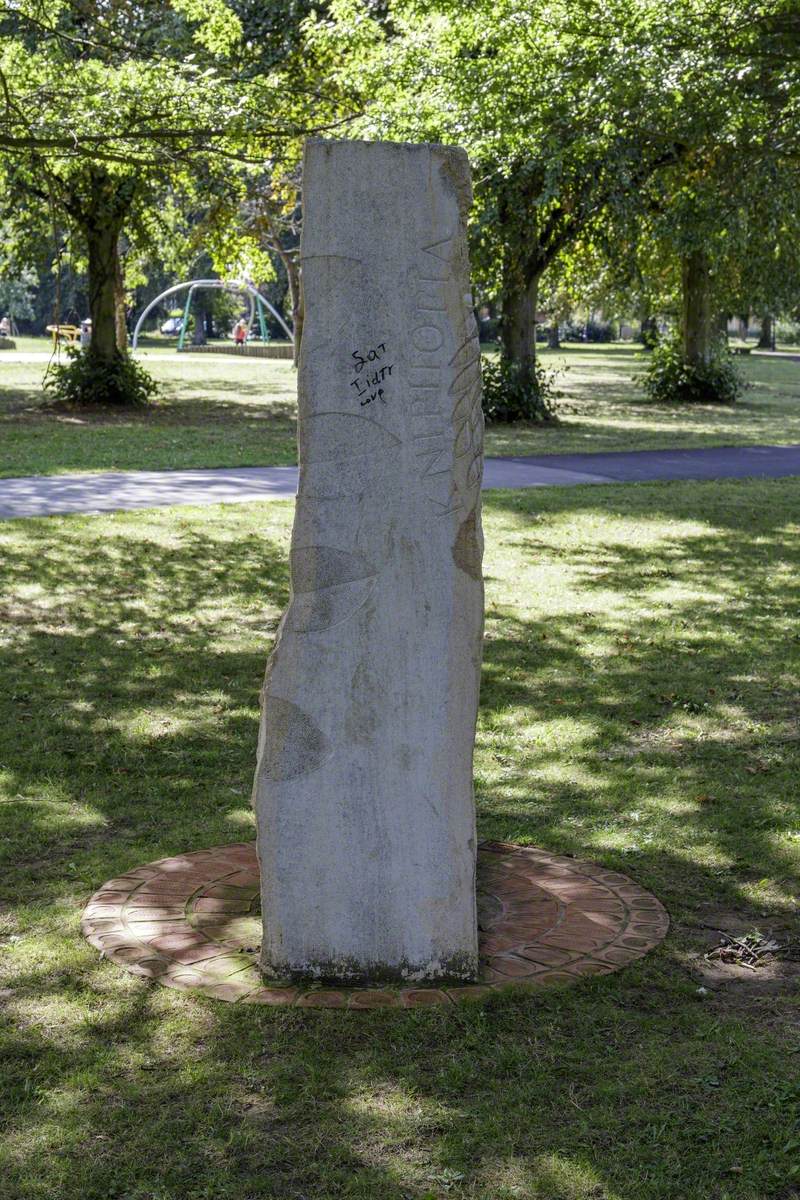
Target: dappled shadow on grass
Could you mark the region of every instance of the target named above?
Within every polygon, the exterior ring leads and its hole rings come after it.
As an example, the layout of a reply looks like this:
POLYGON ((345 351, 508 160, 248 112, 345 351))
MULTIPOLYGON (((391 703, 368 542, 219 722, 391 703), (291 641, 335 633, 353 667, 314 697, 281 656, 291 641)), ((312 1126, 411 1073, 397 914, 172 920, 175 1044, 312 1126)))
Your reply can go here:
POLYGON ((496 773, 481 788, 485 801, 484 828, 495 837, 508 828, 560 850, 602 856, 611 865, 631 871, 683 915, 710 896, 753 910, 749 884, 766 876, 775 883, 776 900, 789 903, 796 861, 776 839, 797 828, 798 814, 793 782, 800 750, 800 707, 797 696, 800 541, 797 527, 787 529, 786 487, 797 495, 797 485, 777 482, 760 487, 714 484, 686 488, 668 485, 603 492, 594 502, 555 489, 535 505, 526 497, 495 493, 491 503, 515 515, 513 541, 521 554, 546 556, 553 551, 537 531, 549 522, 600 506, 630 519, 667 525, 656 545, 619 539, 598 530, 598 546, 575 544, 563 553, 569 588, 578 590, 587 610, 530 620, 498 604, 486 649, 482 694, 482 745, 501 740, 501 799, 492 793, 496 773), (553 741, 526 742, 526 727, 543 722, 553 741), (643 844, 628 852, 619 840, 638 841, 636 825, 644 815, 643 844), (672 812, 657 812, 662 791, 672 795, 672 812), (609 595, 626 602, 604 611, 609 595))
MULTIPOLYGON (((598 855, 611 865, 632 870, 668 902, 685 908, 720 894, 743 906, 752 877, 785 880, 792 867, 774 835, 794 827, 791 778, 800 737, 796 695, 780 675, 787 665, 786 629, 800 607, 799 554, 784 535, 784 509, 751 511, 734 502, 749 493, 728 488, 732 502, 716 507, 709 530, 681 533, 679 521, 694 520, 714 484, 699 488, 602 489, 603 493, 493 493, 490 506, 513 514, 512 552, 522 563, 556 553, 530 516, 542 507, 551 521, 605 504, 629 516, 679 523, 655 547, 603 537, 602 546, 574 545, 563 554, 588 611, 536 615, 536 597, 508 612, 502 601, 490 609, 484 659, 478 786, 482 830, 487 836, 523 838, 557 850, 598 855), (681 813, 662 814, 634 852, 619 844, 628 810, 657 804, 659 788, 680 782, 681 813), (643 605, 633 614, 601 609, 609 590, 643 605), (677 602, 656 598, 665 590, 686 583, 692 592, 677 602), (674 858, 682 836, 688 847, 674 858)), ((231 512, 220 527, 187 517, 174 537, 165 516, 152 535, 129 535, 127 522, 112 522, 102 536, 93 536, 91 522, 27 525, 25 540, 3 550, 0 566, 0 617, 15 633, 0 652, 6 695, 2 760, 5 783, 29 846, 47 846, 51 808, 32 805, 46 780, 55 804, 77 803, 94 812, 105 837, 118 827, 160 844, 159 830, 170 830, 169 852, 198 847, 192 819, 198 805, 223 804, 233 788, 248 788, 255 740, 255 703, 270 632, 289 595, 284 546, 238 526, 231 512), (33 580, 47 600, 17 598, 33 580)), ((202 845, 232 832, 218 813, 202 845)))
POLYGON ((0 1085, 6 1097, 5 1185, 17 1199, 103 1200, 112 1195, 180 1200, 318 1196, 389 1200, 451 1196, 503 1200, 522 1195, 551 1200, 658 1200, 790 1196, 792 1157, 783 1149, 800 1104, 792 1067, 774 1043, 708 1009, 659 958, 628 970, 624 976, 543 995, 508 995, 483 1008, 434 1013, 355 1014, 262 1010, 184 998, 124 976, 117 968, 91 960, 85 947, 65 971, 34 969, 17 981, 0 1085))
MULTIPOLYGON (((15 630, 13 644, 0 649, 0 669, 6 684, 4 733, 0 733, 2 780, 13 799, 3 808, 7 822, 18 805, 23 852, 38 847, 37 860, 54 836, 48 836, 49 808, 43 804, 41 825, 37 822, 35 802, 51 797, 68 810, 72 802, 96 814, 96 826, 112 837, 120 826, 149 854, 172 824, 176 851, 197 834, 196 814, 222 808, 203 845, 233 834, 223 819, 234 788, 249 788, 255 744, 254 715, 268 641, 278 614, 288 601, 288 573, 284 550, 254 531, 229 538, 194 529, 190 520, 178 522, 177 545, 163 543, 158 536, 126 537, 126 529, 87 538, 85 522, 63 525, 57 538, 48 522, 30 523, 18 554, 4 547, 0 567, 0 621, 15 630), (3 598, 33 579, 48 597, 47 605, 3 598)), ((57 826, 55 839, 64 842, 65 825, 57 826)), ((76 821, 75 838, 82 838, 83 820, 76 821)), ((70 857, 73 838, 61 851, 70 857)))
MULTIPOLYGON (((0 721, 0 782, 9 837, 2 895, 24 905, 4 1050, 6 1187, 16 1200, 228 1200, 313 1197, 587 1200, 749 1200, 793 1196, 791 1133, 800 1105, 787 1032, 744 1027, 717 1002, 703 1002, 677 954, 683 934, 621 975, 550 995, 498 997, 486 1009, 380 1014, 274 1012, 188 999, 134 980, 98 957, 77 935, 79 905, 104 878, 153 858, 243 837, 256 734, 256 695, 274 622, 287 600, 286 505, 243 510, 29 523, 0 542, 0 669, 9 685, 0 721)), ((617 866, 654 890, 683 919, 713 898, 754 914, 749 884, 766 876, 777 881, 780 912, 792 866, 774 836, 792 821, 797 704, 787 682, 798 601, 799 545, 787 528, 800 485, 780 481, 491 494, 487 499, 489 600, 478 761, 481 833, 528 841, 617 866), (618 839, 635 807, 645 816, 637 849, 618 839), (525 573, 548 562, 553 577, 525 573)))
POLYGON ((296 420, 296 402, 281 390, 275 388, 274 393, 260 385, 238 386, 232 381, 214 381, 213 390, 220 395, 212 398, 193 397, 185 398, 178 386, 165 387, 161 396, 149 404, 132 407, 103 405, 69 406, 51 404, 38 389, 0 388, 0 415, 26 425, 32 422, 61 425, 176 425, 209 424, 222 418, 227 425, 250 426, 260 421, 278 421, 292 423, 296 420), (241 397, 252 396, 254 400, 241 403, 241 397))
POLYGON ((41 389, 41 383, 24 383, 20 382, 11 384, 0 383, 0 420, 24 420, 32 414, 36 414, 45 405, 46 401, 41 389))
MULTIPOLYGON (((623 611, 536 615, 535 596, 520 610, 490 609, 483 676, 479 769, 482 828, 490 836, 514 836, 577 853, 602 851, 607 862, 632 868, 669 903, 724 890, 740 904, 751 872, 781 880, 790 868, 773 836, 797 819, 791 808, 779 808, 789 794, 799 726, 795 692, 773 679, 786 665, 781 629, 800 608, 799 556, 763 511, 748 532, 748 513, 731 504, 713 514, 713 529, 663 536, 657 548, 604 538, 601 547, 572 546, 564 556, 587 605, 610 590, 647 604, 653 590, 686 582, 692 595, 628 618, 623 611), (631 856, 602 841, 602 822, 657 796, 660 781, 679 778, 686 798, 683 813, 666 821, 674 843, 642 846, 631 856), (673 863, 675 827, 712 848, 719 863, 700 866, 687 853, 673 863), (537 726, 543 737, 532 744, 522 735, 537 726), (567 752, 573 768, 554 777, 567 752), (760 595, 746 595, 755 577, 760 595), (576 725, 560 736, 558 722, 576 725)), ((47 843, 47 810, 39 828, 30 801, 45 775, 66 804, 73 798, 95 810, 109 832, 117 821, 138 827, 141 797, 156 788, 160 798, 146 807, 149 829, 167 828, 180 811, 182 828, 172 830, 171 846, 180 850, 200 787, 219 793, 246 780, 252 764, 254 706, 271 624, 289 599, 285 549, 253 531, 237 530, 235 513, 218 532, 187 517, 175 536, 128 536, 126 522, 112 523, 104 537, 92 536, 90 523, 31 524, 23 541, 2 553, 0 597, 23 590, 33 579, 49 600, 0 601, 0 615, 17 633, 0 653, 8 694, 2 759, 9 792, 19 795, 30 840, 47 843)), ((494 493, 489 504, 515 513, 512 553, 522 561, 553 553, 528 519, 534 504, 554 519, 618 499, 620 512, 674 522, 699 516, 680 488, 603 489, 604 495, 494 493)))

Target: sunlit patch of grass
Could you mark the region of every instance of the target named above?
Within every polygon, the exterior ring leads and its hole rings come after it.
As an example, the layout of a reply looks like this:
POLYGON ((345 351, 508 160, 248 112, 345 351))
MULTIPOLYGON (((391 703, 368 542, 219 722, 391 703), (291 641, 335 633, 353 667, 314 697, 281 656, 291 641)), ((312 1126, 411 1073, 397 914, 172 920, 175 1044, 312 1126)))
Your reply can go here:
POLYGON ((0 527, 0 997, 0 1100, 6 1124, 0 1139, 0 1200, 296 1200, 301 1196, 358 1200, 677 1200, 791 1200, 800 1184, 794 1140, 800 1119, 796 1053, 800 998, 790 970, 762 989, 761 976, 698 992, 709 934, 720 911, 783 942, 799 941, 800 807, 797 800, 800 549, 796 519, 800 481, 773 481, 494 493, 486 496, 487 633, 475 769, 480 834, 582 856, 630 874, 666 902, 674 923, 665 947, 617 975, 540 995, 514 993, 459 1011, 355 1014, 238 1008, 150 986, 102 959, 79 935, 80 908, 103 881, 149 859, 253 836, 250 793, 264 659, 288 594, 287 546, 291 507, 278 503, 10 523, 0 527))
MULTIPOLYGON (((295 462, 296 371, 288 361, 145 351, 143 359, 162 387, 160 402, 151 409, 133 412, 59 413, 43 408, 42 377, 48 359, 45 353, 24 362, 0 359, 4 371, 0 385, 0 476, 112 469, 157 469, 227 466, 285 465, 295 462)), ((545 364, 560 371, 559 386, 562 396, 558 425, 494 425, 487 428, 486 447, 488 455, 550 454, 731 445, 800 443, 800 362, 761 355, 745 358, 741 366, 754 385, 737 405, 657 406, 646 402, 637 378, 643 365, 635 345, 592 346, 571 344, 558 351, 541 350, 545 364)), ((32 338, 23 348, 26 352, 37 344, 32 338)))

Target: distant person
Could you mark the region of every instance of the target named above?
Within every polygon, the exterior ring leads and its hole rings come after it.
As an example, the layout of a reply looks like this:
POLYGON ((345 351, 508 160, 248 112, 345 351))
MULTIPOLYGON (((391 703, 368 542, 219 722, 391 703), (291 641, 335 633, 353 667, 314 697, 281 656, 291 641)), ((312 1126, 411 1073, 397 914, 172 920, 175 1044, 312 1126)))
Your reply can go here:
POLYGON ((92 326, 92 322, 90 317, 81 322, 80 329, 80 345, 82 349, 86 349, 91 344, 92 326))
POLYGON ((4 316, 0 322, 0 336, 5 337, 10 337, 12 332, 10 319, 8 316, 4 316))
POLYGON ((236 346, 244 348, 247 337, 247 323, 243 317, 236 324, 234 328, 234 340, 236 346))

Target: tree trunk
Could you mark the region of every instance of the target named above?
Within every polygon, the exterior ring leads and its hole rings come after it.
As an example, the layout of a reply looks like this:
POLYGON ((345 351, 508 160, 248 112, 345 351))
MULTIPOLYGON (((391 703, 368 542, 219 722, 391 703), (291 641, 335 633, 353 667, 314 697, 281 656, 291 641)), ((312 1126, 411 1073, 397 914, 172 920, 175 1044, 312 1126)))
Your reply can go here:
POLYGON ((128 346, 128 337, 126 317, 126 301, 122 265, 122 257, 119 251, 119 239, 116 246, 115 264, 115 316, 117 349, 126 354, 128 346))
POLYGON ((688 363, 699 366, 708 364, 712 360, 714 345, 714 320, 712 314, 710 264, 707 252, 702 249, 695 249, 688 253, 683 260, 682 281, 682 320, 681 327, 684 357, 688 363))
POLYGON ((502 361, 519 372, 523 384, 533 380, 536 363, 536 318, 539 282, 546 265, 541 245, 537 204, 543 182, 540 174, 525 169, 522 163, 505 182, 498 197, 498 218, 503 231, 504 251, 502 268, 500 337, 502 361))
POLYGON ((656 317, 651 314, 649 308, 643 308, 640 320, 640 330, 638 339, 645 349, 650 350, 658 343, 658 323, 656 317))
POLYGON ((504 280, 502 295, 501 344, 503 361, 520 369, 523 379, 534 374, 536 360, 536 316, 539 276, 535 275, 527 280, 519 280, 515 271, 511 280, 504 280))
POLYGON ((88 290, 92 332, 90 350, 92 357, 103 362, 112 361, 120 352, 117 339, 117 273, 118 265, 117 244, 120 228, 108 218, 105 222, 87 221, 84 228, 88 251, 88 290))
POLYGON ((206 344, 207 308, 204 301, 195 304, 194 313, 194 331, 191 344, 200 346, 206 344))
POLYGON ((765 313, 761 319, 761 330, 757 348, 761 350, 774 350, 774 342, 773 319, 771 314, 765 313))
POLYGON ((558 322, 554 321, 548 328, 548 348, 556 350, 561 348, 558 322))
POLYGON ((99 363, 111 362, 126 350, 127 335, 118 324, 120 307, 124 319, 124 301, 119 253, 119 240, 124 222, 128 216, 135 196, 136 182, 134 177, 115 178, 102 166, 92 166, 76 178, 65 197, 65 207, 82 232, 88 251, 88 298, 93 330, 89 351, 91 358, 99 363))
POLYGON ((287 274, 292 311, 293 351, 293 366, 298 367, 304 320, 304 301, 301 271, 297 253, 285 247, 278 225, 268 213, 266 217, 271 243, 271 247, 279 256, 287 274))
POLYGON ((283 248, 277 235, 273 235, 273 244, 286 270, 292 309, 293 355, 293 366, 298 367, 304 320, 304 301, 301 272, 299 262, 295 255, 283 248))

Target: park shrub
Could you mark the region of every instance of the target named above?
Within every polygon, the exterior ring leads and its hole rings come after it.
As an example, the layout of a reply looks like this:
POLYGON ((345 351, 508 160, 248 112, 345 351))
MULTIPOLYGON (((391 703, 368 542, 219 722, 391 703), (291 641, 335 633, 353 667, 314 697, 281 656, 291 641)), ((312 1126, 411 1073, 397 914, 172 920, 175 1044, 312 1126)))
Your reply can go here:
POLYGON ((660 335, 657 322, 652 319, 642 321, 640 332, 637 339, 645 351, 649 351, 654 349, 659 343, 660 339, 660 335))
POLYGON ((786 321, 778 321, 775 326, 775 337, 776 341, 786 344, 795 345, 800 341, 800 326, 796 322, 786 321))
POLYGON ((66 406, 140 406, 148 403, 157 395, 158 384, 139 363, 126 354, 119 353, 111 360, 98 359, 90 352, 70 350, 70 362, 50 367, 44 386, 52 402, 66 406))
POLYGON ((675 336, 660 341, 653 349, 645 369, 640 377, 649 400, 660 403, 710 403, 733 404, 739 399, 748 385, 733 360, 727 348, 719 341, 710 360, 705 363, 691 363, 685 358, 679 337, 675 336))
POLYGON ((618 336, 618 330, 616 325, 611 322, 594 321, 590 320, 585 326, 586 340, 588 342, 605 344, 616 340, 618 336))
POLYGON ((618 328, 612 323, 591 320, 587 322, 580 322, 568 321, 563 327, 562 340, 574 342, 609 343, 617 339, 618 328))
POLYGON ((542 422, 556 420, 557 394, 554 384, 556 372, 546 370, 537 362, 527 371, 519 364, 509 363, 499 356, 494 358, 484 358, 482 368, 483 387, 482 400, 484 416, 488 422, 511 422, 519 420, 542 422))

